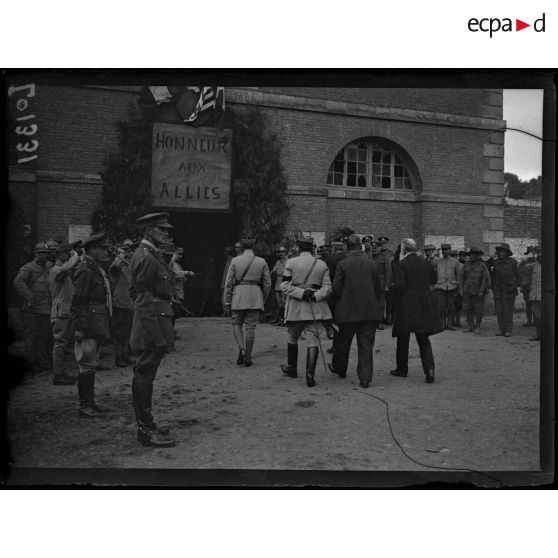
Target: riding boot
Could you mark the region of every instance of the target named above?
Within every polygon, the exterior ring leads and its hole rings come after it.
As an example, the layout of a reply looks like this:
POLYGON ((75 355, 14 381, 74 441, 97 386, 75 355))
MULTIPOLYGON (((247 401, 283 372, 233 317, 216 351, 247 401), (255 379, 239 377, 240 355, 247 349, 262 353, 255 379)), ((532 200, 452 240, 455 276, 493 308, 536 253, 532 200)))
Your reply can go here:
POLYGON ((287 350, 287 365, 281 365, 281 369, 283 373, 293 378, 297 377, 298 346, 298 344, 294 344, 288 343, 287 350))
POLYGON ((252 365, 252 352, 254 344, 255 339, 246 338, 245 344, 246 342, 245 361, 245 366, 248 367, 252 365))
POLYGON ((475 319, 474 333, 479 334, 480 334, 480 328, 482 320, 482 316, 477 316, 475 319))
POLYGON ((312 387, 316 385, 315 378, 315 371, 319 352, 318 347, 310 347, 307 349, 306 370, 306 383, 308 387, 312 387))
POLYGON ((115 361, 115 365, 118 367, 126 367, 127 363, 124 357, 124 347, 125 347, 123 343, 116 342, 114 343, 115 361))
POLYGON ((79 415, 89 418, 98 418, 102 416, 102 409, 97 406, 94 401, 94 395, 95 373, 80 373, 77 380, 79 403, 79 415))
POLYGON ((176 445, 176 441, 169 436, 169 426, 157 425, 154 420, 151 412, 153 387, 153 383, 141 384, 134 380, 132 382, 132 395, 136 420, 138 427, 138 439, 142 445, 146 446, 161 447, 171 447, 176 445))

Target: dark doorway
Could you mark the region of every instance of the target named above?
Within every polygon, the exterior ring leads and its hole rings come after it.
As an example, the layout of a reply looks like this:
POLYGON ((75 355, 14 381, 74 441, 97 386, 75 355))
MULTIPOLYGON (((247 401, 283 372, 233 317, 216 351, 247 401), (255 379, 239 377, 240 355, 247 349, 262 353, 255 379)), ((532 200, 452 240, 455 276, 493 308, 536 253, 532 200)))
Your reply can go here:
POLYGON ((231 246, 238 240, 239 228, 239 220, 234 214, 222 213, 214 213, 174 212, 170 211, 170 222, 176 227, 172 232, 175 246, 184 248, 184 254, 181 264, 184 269, 193 271, 196 275, 185 282, 185 306, 196 315, 218 315, 222 313, 221 298, 222 278, 225 260, 224 251, 225 246, 231 246))

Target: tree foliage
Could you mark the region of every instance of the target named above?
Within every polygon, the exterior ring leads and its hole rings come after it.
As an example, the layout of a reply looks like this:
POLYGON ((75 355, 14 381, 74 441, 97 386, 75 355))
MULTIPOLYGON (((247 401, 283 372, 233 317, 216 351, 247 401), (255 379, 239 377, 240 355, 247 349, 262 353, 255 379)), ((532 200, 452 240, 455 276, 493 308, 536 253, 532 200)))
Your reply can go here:
POLYGON ((233 158, 232 165, 234 185, 234 208, 236 213, 240 215, 242 222, 242 234, 256 237, 259 250, 265 255, 274 253, 275 247, 284 239, 285 225, 289 209, 286 197, 287 181, 281 161, 281 142, 275 133, 269 131, 267 119, 259 110, 252 109, 247 111, 237 112, 229 111, 228 121, 233 130, 233 158))
POLYGON ((93 225, 94 231, 106 231, 115 239, 136 235, 135 220, 149 210, 151 203, 150 192, 151 128, 152 123, 143 110, 135 104, 131 104, 129 117, 127 121, 116 122, 118 137, 118 151, 110 155, 107 160, 106 169, 103 175, 104 183, 101 207, 96 209, 93 216, 93 225))
POLYGON ((516 174, 510 173, 504 173, 505 191, 505 195, 510 198, 517 199, 534 200, 541 201, 542 193, 542 176, 539 176, 528 181, 521 180, 516 174))

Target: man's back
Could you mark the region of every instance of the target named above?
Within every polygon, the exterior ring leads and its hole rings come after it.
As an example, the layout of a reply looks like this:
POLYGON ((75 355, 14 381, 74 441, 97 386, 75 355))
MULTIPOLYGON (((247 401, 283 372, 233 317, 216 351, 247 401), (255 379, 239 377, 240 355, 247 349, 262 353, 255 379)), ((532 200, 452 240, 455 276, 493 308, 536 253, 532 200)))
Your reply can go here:
POLYGON ((430 290, 430 285, 436 284, 437 276, 435 267, 428 263, 428 261, 421 258, 415 253, 411 253, 401 261, 394 265, 394 269, 392 290, 396 293, 400 295, 413 291, 426 291, 430 290))

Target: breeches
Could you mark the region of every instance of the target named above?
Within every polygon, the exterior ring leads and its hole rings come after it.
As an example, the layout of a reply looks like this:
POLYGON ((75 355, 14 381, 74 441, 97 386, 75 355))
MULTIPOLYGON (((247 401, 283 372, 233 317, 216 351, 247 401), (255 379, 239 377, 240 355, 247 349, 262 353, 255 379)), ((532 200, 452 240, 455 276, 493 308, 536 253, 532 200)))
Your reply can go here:
POLYGON ((463 294, 463 310, 468 314, 473 314, 475 317, 480 318, 483 316, 484 302, 485 295, 481 295, 463 294))
POLYGON ((254 333, 259 320, 260 313, 261 311, 257 309, 251 309, 249 310, 233 310, 231 315, 232 319, 233 326, 237 326, 242 327, 244 324, 247 336, 254 333))
POLYGON ((56 318, 53 323, 52 331, 53 339, 53 349, 52 354, 53 366, 55 375, 61 375, 64 370, 64 355, 66 347, 72 340, 75 329, 72 318, 67 317, 56 318))
POLYGON ((77 364, 79 365, 79 374, 91 374, 95 373, 99 355, 100 346, 97 340, 92 338, 85 338, 80 341, 76 341, 74 345, 74 352, 77 364))
POLYGON ((455 310, 454 301, 456 291, 454 290, 451 291, 435 290, 437 304, 439 310, 442 315, 444 315, 448 312, 452 312, 455 310))
POLYGON ((139 384, 151 385, 156 377, 157 370, 163 357, 162 353, 157 353, 151 349, 150 349, 137 352, 138 356, 134 368, 133 380, 139 384))
POLYGON ((323 336, 325 330, 321 321, 310 321, 291 321, 293 322, 287 322, 288 344, 297 344, 302 331, 306 339, 306 344, 307 348, 320 346, 318 341, 319 336, 323 336))

